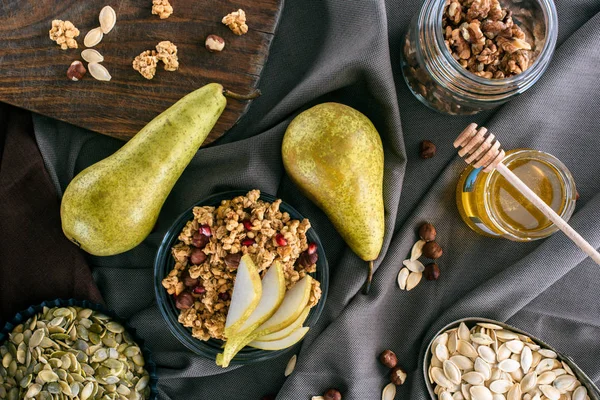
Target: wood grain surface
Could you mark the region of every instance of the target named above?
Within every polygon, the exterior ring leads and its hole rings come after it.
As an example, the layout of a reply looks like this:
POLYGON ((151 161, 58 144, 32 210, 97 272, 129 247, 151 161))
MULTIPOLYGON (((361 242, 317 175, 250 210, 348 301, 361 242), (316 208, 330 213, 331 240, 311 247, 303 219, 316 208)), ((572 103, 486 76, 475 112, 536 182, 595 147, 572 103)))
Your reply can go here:
MULTIPOLYGON (((108 135, 127 140, 152 119, 186 94, 210 82, 218 82, 230 90, 241 93, 250 93, 256 87, 271 44, 283 0, 170 0, 175 12, 168 19, 162 20, 151 14, 152 0, 0 0, 0 100, 30 110, 108 135), (110 82, 95 81, 88 72, 82 81, 72 82, 65 77, 70 62, 81 58, 83 39, 89 30, 99 26, 98 15, 104 5, 111 5, 117 13, 116 27, 95 47, 105 58, 103 64, 113 76, 110 82), (168 39, 177 45, 180 64, 179 70, 174 72, 165 71, 161 63, 153 80, 147 80, 131 67, 133 59, 144 50, 154 49, 157 43, 168 39), (70 20, 81 32, 77 40, 80 48, 63 50, 49 39, 48 33, 53 19, 70 20), (249 30, 245 36, 235 36, 221 21, 222 17, 239 8, 246 10, 249 30), (210 34, 216 34, 224 38, 226 45, 224 51, 210 54, 204 47, 205 37, 210 34)), ((249 103, 229 99, 227 108, 204 144, 209 144, 230 129, 247 109, 249 103)))

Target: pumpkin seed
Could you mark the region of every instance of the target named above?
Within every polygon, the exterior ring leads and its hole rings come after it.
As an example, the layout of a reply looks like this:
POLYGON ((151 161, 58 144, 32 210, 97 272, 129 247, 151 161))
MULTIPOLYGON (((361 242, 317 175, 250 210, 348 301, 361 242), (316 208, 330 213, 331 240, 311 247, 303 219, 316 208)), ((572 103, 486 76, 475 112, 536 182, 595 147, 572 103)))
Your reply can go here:
POLYGON ((88 65, 88 69, 90 73, 96 80, 103 81, 110 81, 112 77, 108 71, 102 64, 98 63, 89 63, 88 65))

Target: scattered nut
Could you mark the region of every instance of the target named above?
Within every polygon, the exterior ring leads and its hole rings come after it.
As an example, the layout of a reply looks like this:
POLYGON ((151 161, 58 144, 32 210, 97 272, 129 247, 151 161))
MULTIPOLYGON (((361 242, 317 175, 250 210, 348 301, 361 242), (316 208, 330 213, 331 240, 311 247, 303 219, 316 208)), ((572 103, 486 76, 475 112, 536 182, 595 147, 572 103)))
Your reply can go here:
POLYGON ((432 280, 436 280, 439 278, 440 274, 439 266, 435 263, 431 263, 426 266, 425 265, 424 275, 426 279, 432 281, 432 280))
POLYGON ((324 395, 324 400, 341 400, 342 398, 342 396, 340 392, 336 389, 332 388, 333 389, 329 389, 324 395))
POLYGON ((391 370, 390 377, 390 381, 397 386, 403 385, 407 377, 407 376, 406 372, 399 367, 395 367, 391 370))
POLYGON ((248 26, 246 23, 246 15, 243 9, 239 9, 231 13, 222 18, 222 23, 228 26, 233 33, 237 35, 242 35, 248 32, 248 26))
POLYGON ((212 34, 206 37, 205 46, 208 51, 213 52, 219 52, 223 50, 225 46, 225 42, 224 39, 219 36, 212 34))
POLYGON ((435 227, 430 223, 424 223, 419 229, 419 235, 421 239, 426 241, 427 242, 434 241, 437 233, 435 227))
POLYGON ((442 249, 437 242, 433 241, 426 243, 423 248, 423 255, 427 258, 433 259, 437 259, 441 257, 443 253, 442 249))
POLYGON ((176 298, 176 306, 178 309, 183 310, 188 309, 194 305, 194 299, 190 292, 181 292, 176 298))
POLYGON ((423 159, 428 159, 434 157, 436 153, 436 147, 434 143, 428 140, 425 140, 421 142, 420 147, 420 157, 423 159))
POLYGON ((79 61, 77 60, 72 62, 67 71, 67 76, 70 80, 75 81, 77 81, 83 78, 87 71, 83 64, 79 61))
POLYGON ((49 32, 49 36, 51 40, 56 42, 61 48, 61 49, 66 50, 70 48, 79 48, 75 38, 79 36, 80 32, 70 21, 53 20, 51 29, 49 32))
POLYGON ((394 368, 397 364, 397 358, 396 354, 392 351, 388 349, 389 350, 385 350, 380 354, 379 359, 381 363, 385 366, 389 368, 394 368))
POLYGON ((158 15, 160 19, 165 19, 169 17, 173 12, 173 8, 170 4, 168 0, 153 0, 152 13, 154 15, 158 15))

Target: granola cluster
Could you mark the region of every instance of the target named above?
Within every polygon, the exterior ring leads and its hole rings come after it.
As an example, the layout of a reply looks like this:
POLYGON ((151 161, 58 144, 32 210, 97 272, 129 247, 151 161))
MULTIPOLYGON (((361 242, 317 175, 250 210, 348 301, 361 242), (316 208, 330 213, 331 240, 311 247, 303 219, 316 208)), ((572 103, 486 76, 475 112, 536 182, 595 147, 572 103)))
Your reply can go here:
POLYGON ((169 17, 173 12, 173 8, 169 2, 169 0, 153 0, 152 13, 154 15, 158 15, 160 19, 165 19, 169 17))
MULTIPOLYGON (((192 335, 200 340, 225 339, 224 330, 236 273, 242 255, 249 254, 263 277, 274 261, 278 260, 283 265, 286 284, 288 289, 307 274, 316 271, 316 252, 310 256, 306 233, 311 223, 306 219, 301 221, 291 219, 288 213, 280 211, 281 199, 269 204, 259 199, 261 191, 253 190, 246 195, 222 202, 218 208, 207 206, 193 208, 194 219, 188 222, 178 237, 179 241, 171 250, 175 261, 175 267, 162 282, 168 293, 176 296, 177 307, 181 310, 178 322, 192 329, 192 335)), ((321 296, 320 282, 314 279, 309 306, 316 305, 321 296)))
POLYGON ((156 47, 156 51, 152 50, 147 50, 143 52, 134 59, 132 64, 134 70, 138 71, 144 78, 151 80, 155 75, 158 62, 163 61, 165 70, 170 71, 174 71, 178 69, 179 65, 176 45, 169 41, 161 41, 156 47))
POLYGON ((60 46, 62 50, 66 50, 70 48, 78 48, 77 42, 75 38, 79 36, 80 32, 74 25, 72 22, 68 21, 57 20, 53 20, 51 29, 49 32, 49 36, 51 40, 56 42, 60 46))
POLYGON ((511 11, 502 7, 498 0, 447 0, 442 21, 446 46, 451 52, 453 57, 467 70, 479 76, 490 79, 500 79, 509 77, 522 73, 531 65, 532 59, 531 51, 532 47, 524 31, 514 23, 511 11))
POLYGON ((248 26, 246 23, 246 15, 245 10, 239 9, 236 11, 232 12, 224 17, 223 16, 222 23, 228 26, 233 33, 237 35, 242 35, 248 32, 248 26))
POLYGON ((133 66, 134 70, 138 71, 143 77, 150 80, 155 76, 158 60, 155 50, 148 50, 143 52, 135 58, 133 62, 133 66))

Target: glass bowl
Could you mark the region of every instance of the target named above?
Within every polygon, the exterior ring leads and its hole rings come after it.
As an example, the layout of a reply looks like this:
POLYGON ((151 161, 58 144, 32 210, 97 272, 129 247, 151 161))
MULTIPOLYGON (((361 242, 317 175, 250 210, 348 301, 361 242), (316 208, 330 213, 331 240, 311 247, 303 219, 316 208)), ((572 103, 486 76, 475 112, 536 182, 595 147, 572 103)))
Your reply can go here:
MULTIPOLYGON (((215 360, 217 355, 223 351, 223 341, 215 339, 203 341, 193 337, 190 330, 178 322, 179 311, 175 306, 173 296, 169 295, 162 285, 162 281, 174 267, 175 262, 171 254, 171 249, 176 243, 179 235, 186 223, 193 218, 192 209, 197 206, 219 206, 222 200, 229 200, 235 197, 246 195, 248 191, 238 190, 216 194, 196 203, 177 218, 165 235, 158 250, 154 265, 154 284, 156 297, 159 309, 174 336, 191 351, 201 356, 215 360)), ((309 274, 319 281, 322 291, 322 296, 317 305, 312 308, 304 325, 311 327, 316 323, 322 312, 327 297, 329 273, 328 265, 323 247, 315 230, 311 227, 306 234, 308 241, 317 243, 318 249, 318 256, 316 273, 309 274)), ((231 362, 232 365, 243 365, 263 361, 274 358, 286 352, 294 346, 286 349, 271 351, 256 349, 247 346, 240 351, 231 362)), ((280 211, 289 213, 291 218, 300 220, 305 219, 299 212, 287 203, 281 202, 280 211)), ((267 202, 271 203, 278 198, 261 192, 260 199, 267 202)))

